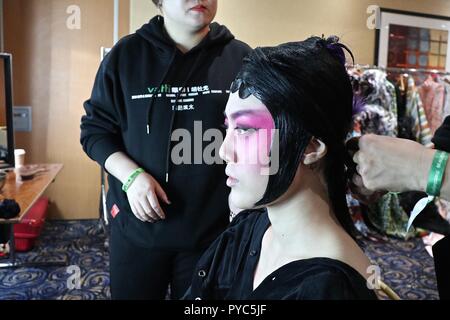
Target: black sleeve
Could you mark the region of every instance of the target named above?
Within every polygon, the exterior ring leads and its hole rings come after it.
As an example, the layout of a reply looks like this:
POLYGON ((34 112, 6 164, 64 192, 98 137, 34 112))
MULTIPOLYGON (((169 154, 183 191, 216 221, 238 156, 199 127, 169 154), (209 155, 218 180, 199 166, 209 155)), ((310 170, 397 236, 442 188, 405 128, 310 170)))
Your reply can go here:
POLYGON ((352 283, 348 277, 338 272, 324 271, 323 272, 313 275, 304 280, 301 285, 297 288, 297 293, 296 295, 298 300, 347 300, 374 299, 376 295, 370 291, 366 287, 362 286, 358 283, 352 283))
POLYGON ((80 142, 85 153, 92 159, 96 161, 103 167, 106 160, 113 153, 124 150, 121 133, 121 129, 120 118, 118 108, 121 104, 121 91, 120 84, 113 72, 109 70, 108 65, 110 63, 113 52, 110 52, 103 61, 97 73, 91 96, 84 104, 86 114, 81 117, 81 129, 80 142))
POLYGON ((445 119, 443 124, 437 129, 433 138, 432 141, 435 145, 435 149, 441 150, 443 151, 450 152, 450 116, 447 116, 445 119))

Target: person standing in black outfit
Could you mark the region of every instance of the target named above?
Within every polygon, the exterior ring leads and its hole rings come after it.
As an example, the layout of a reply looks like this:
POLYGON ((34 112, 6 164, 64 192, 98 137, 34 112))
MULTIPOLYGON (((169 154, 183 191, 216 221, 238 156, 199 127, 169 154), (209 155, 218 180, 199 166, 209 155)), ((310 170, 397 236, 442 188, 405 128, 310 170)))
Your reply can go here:
POLYGON ((88 156, 99 163, 109 173, 107 205, 111 218, 110 260, 111 294, 113 299, 164 299, 170 283, 171 298, 177 299, 186 291, 195 265, 202 252, 229 224, 228 190, 223 165, 194 160, 211 143, 202 136, 206 130, 219 128, 223 122, 223 112, 228 96, 227 91, 241 66, 243 57, 251 51, 249 46, 235 39, 225 26, 213 22, 217 8, 217 0, 153 0, 163 14, 154 18, 135 33, 120 40, 102 62, 96 77, 91 97, 84 104, 86 113, 81 120, 81 143, 88 156), (184 141, 195 153, 188 155, 189 147, 180 156, 173 150, 181 140, 174 132, 188 132, 191 141, 184 141))

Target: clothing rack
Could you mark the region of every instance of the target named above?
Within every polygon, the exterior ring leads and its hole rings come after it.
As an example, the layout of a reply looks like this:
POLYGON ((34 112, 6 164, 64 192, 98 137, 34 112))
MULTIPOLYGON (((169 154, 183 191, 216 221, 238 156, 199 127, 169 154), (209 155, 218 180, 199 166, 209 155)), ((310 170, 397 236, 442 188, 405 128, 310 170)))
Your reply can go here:
POLYGON ((348 63, 347 68, 365 69, 368 70, 372 69, 381 70, 388 72, 413 73, 429 73, 443 75, 450 75, 450 72, 434 69, 409 68, 389 67, 384 67, 373 65, 354 64, 354 65, 349 64, 348 63))

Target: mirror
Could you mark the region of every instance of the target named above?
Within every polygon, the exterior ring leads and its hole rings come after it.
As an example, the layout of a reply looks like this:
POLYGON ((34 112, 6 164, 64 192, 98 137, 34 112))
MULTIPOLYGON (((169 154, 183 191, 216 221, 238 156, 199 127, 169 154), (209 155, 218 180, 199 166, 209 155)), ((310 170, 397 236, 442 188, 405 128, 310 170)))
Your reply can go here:
POLYGON ((12 87, 12 55, 5 53, 0 53, 0 168, 14 167, 14 137, 12 111, 13 105, 12 98, 13 94, 12 87))

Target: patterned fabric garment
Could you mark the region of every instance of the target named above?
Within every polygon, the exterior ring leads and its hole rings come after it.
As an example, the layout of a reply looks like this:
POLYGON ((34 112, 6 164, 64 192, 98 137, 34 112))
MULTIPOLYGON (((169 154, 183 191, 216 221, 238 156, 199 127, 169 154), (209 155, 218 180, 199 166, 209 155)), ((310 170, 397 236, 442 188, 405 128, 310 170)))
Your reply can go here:
POLYGON ((420 96, 416 87, 413 77, 408 77, 407 99, 406 104, 406 115, 412 117, 414 122, 413 133, 416 137, 416 141, 420 143, 425 146, 430 147, 432 144, 431 140, 432 138, 431 130, 422 104, 420 96))
POLYGON ((417 233, 414 227, 410 228, 409 232, 406 231, 409 217, 400 204, 399 197, 397 193, 388 193, 381 198, 378 202, 369 206, 368 217, 373 226, 380 231, 390 236, 405 239, 409 239, 417 234, 417 233))
POLYGON ((395 137, 397 132, 397 119, 394 113, 387 111, 379 105, 368 104, 364 106, 364 110, 354 116, 354 130, 360 134, 358 135, 368 134, 372 133, 373 134, 383 135, 395 137))
POLYGON ((431 129, 431 134, 433 135, 437 128, 442 124, 443 118, 444 100, 445 88, 442 84, 435 82, 430 76, 422 85, 418 87, 418 91, 424 107, 425 113, 431 129))
POLYGON ((396 136, 397 134, 397 111, 396 98, 395 87, 392 83, 387 80, 387 76, 385 72, 380 70, 366 70, 362 75, 359 82, 366 82, 370 84, 372 89, 368 95, 365 98, 367 105, 376 105, 383 108, 387 113, 384 115, 386 116, 385 120, 390 122, 389 127, 393 128, 393 135, 396 136))

